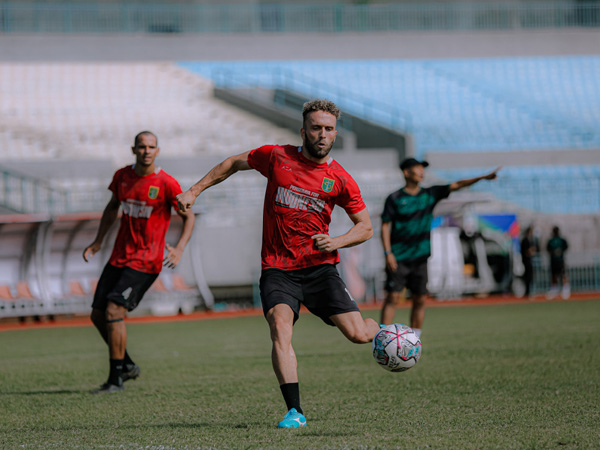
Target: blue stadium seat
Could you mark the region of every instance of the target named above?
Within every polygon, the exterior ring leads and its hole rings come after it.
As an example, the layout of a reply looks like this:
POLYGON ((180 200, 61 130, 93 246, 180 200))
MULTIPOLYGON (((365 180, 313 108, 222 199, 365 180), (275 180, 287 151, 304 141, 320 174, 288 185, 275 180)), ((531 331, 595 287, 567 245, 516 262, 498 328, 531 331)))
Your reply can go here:
POLYGON ((337 101, 343 109, 368 119, 377 118, 377 108, 361 108, 360 102, 349 101, 349 97, 358 97, 383 108, 395 106, 410 114, 411 124, 406 130, 414 135, 417 157, 431 151, 458 152, 535 150, 540 149, 592 149, 600 147, 600 134, 596 125, 600 120, 600 86, 597 75, 600 71, 600 57, 592 56, 571 57, 489 58, 476 59, 438 60, 242 62, 179 63, 185 68, 208 78, 229 71, 239 82, 241 74, 264 87, 278 87, 282 81, 308 96, 325 95, 337 101))

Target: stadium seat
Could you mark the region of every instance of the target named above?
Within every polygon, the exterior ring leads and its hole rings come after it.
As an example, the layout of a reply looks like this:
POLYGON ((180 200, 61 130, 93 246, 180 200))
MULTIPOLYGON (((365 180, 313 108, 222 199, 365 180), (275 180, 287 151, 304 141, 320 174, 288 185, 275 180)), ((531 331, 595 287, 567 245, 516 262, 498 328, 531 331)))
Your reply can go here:
POLYGON ((11 300, 14 298, 11 290, 9 286, 4 285, 0 285, 0 299, 5 300, 11 300))
POLYGON ((153 315, 174 315, 180 312, 187 314, 191 313, 199 304, 200 294, 198 288, 187 285, 181 275, 173 273, 173 274, 163 271, 153 284, 140 305, 140 312, 148 308, 153 315))
POLYGON ((180 63, 184 67, 204 77, 216 77, 228 70, 231 82, 243 80, 256 82, 265 87, 277 87, 282 83, 308 96, 315 97, 323 83, 310 80, 318 80, 320 71, 325 69, 337 85, 329 90, 343 110, 380 122, 375 115, 382 108, 398 105, 411 116, 411 124, 406 130, 414 134, 417 156, 421 156, 430 151, 460 152, 485 150, 514 151, 528 149, 596 149, 600 147, 600 134, 594 125, 600 118, 600 91, 595 74, 600 70, 600 58, 596 56, 567 57, 442 59, 436 60, 342 61, 320 62, 317 66, 311 61, 274 62, 180 63))

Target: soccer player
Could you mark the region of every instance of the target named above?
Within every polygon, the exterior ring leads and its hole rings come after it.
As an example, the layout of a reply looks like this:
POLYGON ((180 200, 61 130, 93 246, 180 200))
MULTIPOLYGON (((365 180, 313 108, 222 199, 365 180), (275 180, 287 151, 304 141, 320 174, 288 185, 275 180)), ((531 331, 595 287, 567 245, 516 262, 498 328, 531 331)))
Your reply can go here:
POLYGON ((471 179, 457 181, 448 185, 438 185, 425 188, 420 186, 424 176, 424 168, 430 165, 425 161, 419 161, 413 158, 407 158, 399 164, 405 179, 405 186, 387 197, 382 215, 381 238, 383 244, 387 278, 385 286, 386 296, 381 313, 381 324, 393 324, 396 307, 403 297, 403 291, 407 288, 411 291, 412 308, 410 318, 410 325, 418 336, 420 336, 425 314, 426 285, 428 280, 427 261, 431 253, 430 233, 434 207, 441 200, 448 197, 451 192, 470 186, 481 180, 491 180, 496 178, 499 168, 486 175, 471 179))
POLYGON ((122 211, 120 226, 111 256, 102 273, 96 289, 92 306, 91 320, 109 347, 110 369, 108 380, 95 393, 113 393, 125 390, 122 382, 139 377, 140 369, 133 361, 126 350, 127 335, 124 320, 126 313, 136 308, 144 294, 157 278, 163 266, 174 269, 179 262, 185 247, 191 236, 196 216, 190 210, 177 212, 183 220, 183 228, 176 246, 167 245, 165 254, 165 238, 170 222, 172 207, 177 207, 176 195, 182 192, 177 181, 154 163, 159 153, 157 137, 149 131, 143 131, 135 137, 132 151, 135 156, 135 164, 117 170, 109 187, 113 194, 103 213, 95 240, 83 251, 83 257, 86 262, 100 250, 105 236, 117 218, 120 207, 122 211))
POLYGON ((359 309, 339 275, 335 266, 340 260, 337 249, 354 246, 368 240, 373 234, 370 217, 355 180, 329 154, 337 134, 336 127, 340 112, 336 105, 326 100, 313 100, 303 106, 302 146, 284 145, 267 145, 228 158, 216 166, 186 192, 178 196, 179 209, 186 212, 204 190, 223 181, 238 171, 255 169, 268 179, 263 210, 262 267, 260 289, 263 311, 269 326, 272 343, 272 365, 288 410, 278 428, 295 428, 306 426, 306 419, 301 409, 297 370, 297 361, 292 345, 293 326, 298 318, 301 304, 327 324, 337 328, 353 343, 370 343, 380 327, 373 319, 363 319, 359 309), (328 234, 331 213, 335 205, 342 206, 354 224, 345 234, 333 237, 328 234))

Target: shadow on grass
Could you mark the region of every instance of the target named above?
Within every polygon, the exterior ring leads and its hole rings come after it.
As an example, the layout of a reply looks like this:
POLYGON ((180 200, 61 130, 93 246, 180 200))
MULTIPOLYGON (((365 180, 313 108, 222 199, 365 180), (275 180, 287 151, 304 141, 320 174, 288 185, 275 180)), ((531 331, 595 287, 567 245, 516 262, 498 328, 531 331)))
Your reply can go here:
POLYGON ((190 429, 212 427, 217 424, 205 422, 183 423, 177 422, 175 423, 150 424, 140 425, 131 425, 121 426, 118 428, 125 429, 145 429, 143 428, 152 429, 190 429))
POLYGON ((61 390, 42 390, 32 391, 10 392, 0 392, 0 396, 5 396, 10 395, 21 396, 58 394, 63 395, 74 394, 89 393, 89 390, 67 390, 63 389, 61 390))
POLYGON ((358 432, 350 430, 311 430, 309 431, 302 428, 302 432, 294 436, 298 438, 317 437, 346 437, 355 436, 359 434, 358 432))

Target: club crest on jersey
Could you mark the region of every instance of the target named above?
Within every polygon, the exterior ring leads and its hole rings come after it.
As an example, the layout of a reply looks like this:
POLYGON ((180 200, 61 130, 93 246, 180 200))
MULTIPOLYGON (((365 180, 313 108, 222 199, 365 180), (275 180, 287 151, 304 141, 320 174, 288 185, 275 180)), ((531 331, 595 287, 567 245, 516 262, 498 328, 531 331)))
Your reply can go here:
POLYGON ((324 192, 331 192, 334 186, 335 181, 331 179, 324 177, 321 188, 324 192))
POLYGON ((154 186, 150 186, 148 194, 148 197, 151 199, 155 199, 158 197, 159 191, 159 187, 154 186))

